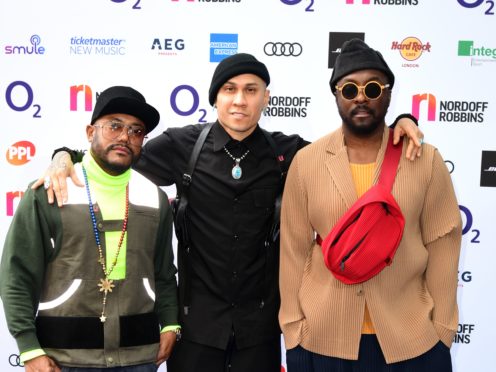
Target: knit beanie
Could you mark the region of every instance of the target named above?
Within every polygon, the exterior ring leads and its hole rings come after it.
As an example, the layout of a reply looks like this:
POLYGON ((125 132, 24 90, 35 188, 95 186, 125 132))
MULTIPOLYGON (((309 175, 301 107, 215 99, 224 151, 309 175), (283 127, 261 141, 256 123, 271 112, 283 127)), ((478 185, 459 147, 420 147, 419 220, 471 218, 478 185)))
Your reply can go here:
POLYGON ((372 69, 381 71, 385 73, 389 81, 388 82, 391 89, 393 87, 395 78, 393 73, 385 61, 381 53, 371 48, 363 41, 355 38, 345 42, 343 44, 340 55, 337 57, 329 85, 333 94, 336 90, 336 83, 345 76, 351 73, 359 70, 372 69))
POLYGON ((270 80, 270 75, 265 65, 257 60, 253 55, 242 53, 238 53, 223 59, 218 65, 214 72, 209 90, 209 104, 214 105, 219 90, 226 81, 235 76, 243 74, 253 74, 259 77, 269 86, 270 80))

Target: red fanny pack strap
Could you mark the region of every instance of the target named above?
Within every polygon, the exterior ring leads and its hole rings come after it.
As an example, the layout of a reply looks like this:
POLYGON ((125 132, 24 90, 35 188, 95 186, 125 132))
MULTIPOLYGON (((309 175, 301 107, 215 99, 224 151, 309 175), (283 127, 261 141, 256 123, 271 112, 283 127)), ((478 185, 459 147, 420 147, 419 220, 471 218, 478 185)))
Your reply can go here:
POLYGON ((393 130, 389 128, 389 136, 386 150, 383 162, 381 168, 381 172, 379 178, 379 183, 384 186, 387 190, 391 192, 394 181, 396 174, 397 167, 401 156, 402 150, 403 141, 401 139, 398 145, 393 145, 393 130))

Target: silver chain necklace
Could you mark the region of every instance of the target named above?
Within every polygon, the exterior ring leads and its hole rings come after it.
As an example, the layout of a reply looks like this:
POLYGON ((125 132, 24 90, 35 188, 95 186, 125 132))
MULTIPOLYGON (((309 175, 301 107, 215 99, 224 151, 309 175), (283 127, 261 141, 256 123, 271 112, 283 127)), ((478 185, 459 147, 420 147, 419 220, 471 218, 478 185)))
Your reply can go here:
POLYGON ((232 155, 224 145, 224 149, 228 156, 234 160, 235 164, 232 169, 231 172, 232 177, 237 180, 241 178, 242 174, 242 170, 239 164, 240 164, 241 160, 242 160, 246 157, 250 150, 247 150, 241 157, 237 158, 232 155))

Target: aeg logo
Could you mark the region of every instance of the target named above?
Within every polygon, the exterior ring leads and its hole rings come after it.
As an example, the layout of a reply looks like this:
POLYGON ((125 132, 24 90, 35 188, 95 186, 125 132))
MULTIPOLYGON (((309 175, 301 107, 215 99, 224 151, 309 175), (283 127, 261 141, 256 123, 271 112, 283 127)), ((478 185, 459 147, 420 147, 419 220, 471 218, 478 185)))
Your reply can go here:
POLYGON ((10 164, 18 166, 23 165, 29 162, 34 156, 36 152, 36 149, 34 144, 28 141, 19 141, 10 146, 6 152, 6 156, 7 160, 10 164))

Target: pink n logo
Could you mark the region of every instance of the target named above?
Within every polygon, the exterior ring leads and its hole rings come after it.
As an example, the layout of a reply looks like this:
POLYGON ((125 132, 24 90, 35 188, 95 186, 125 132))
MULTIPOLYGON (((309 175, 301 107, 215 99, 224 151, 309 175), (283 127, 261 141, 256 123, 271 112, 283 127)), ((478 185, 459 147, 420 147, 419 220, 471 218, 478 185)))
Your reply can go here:
POLYGON ((83 98, 84 102, 85 111, 92 111, 92 90, 90 86, 86 85, 80 85, 76 86, 70 86, 70 111, 78 111, 78 99, 79 93, 85 94, 83 98))
POLYGON ((436 101, 436 97, 432 94, 426 93, 424 94, 418 94, 413 96, 412 101, 412 115, 419 119, 420 115, 420 106, 423 101, 427 101, 427 121, 436 121, 436 108, 437 104, 436 101))

